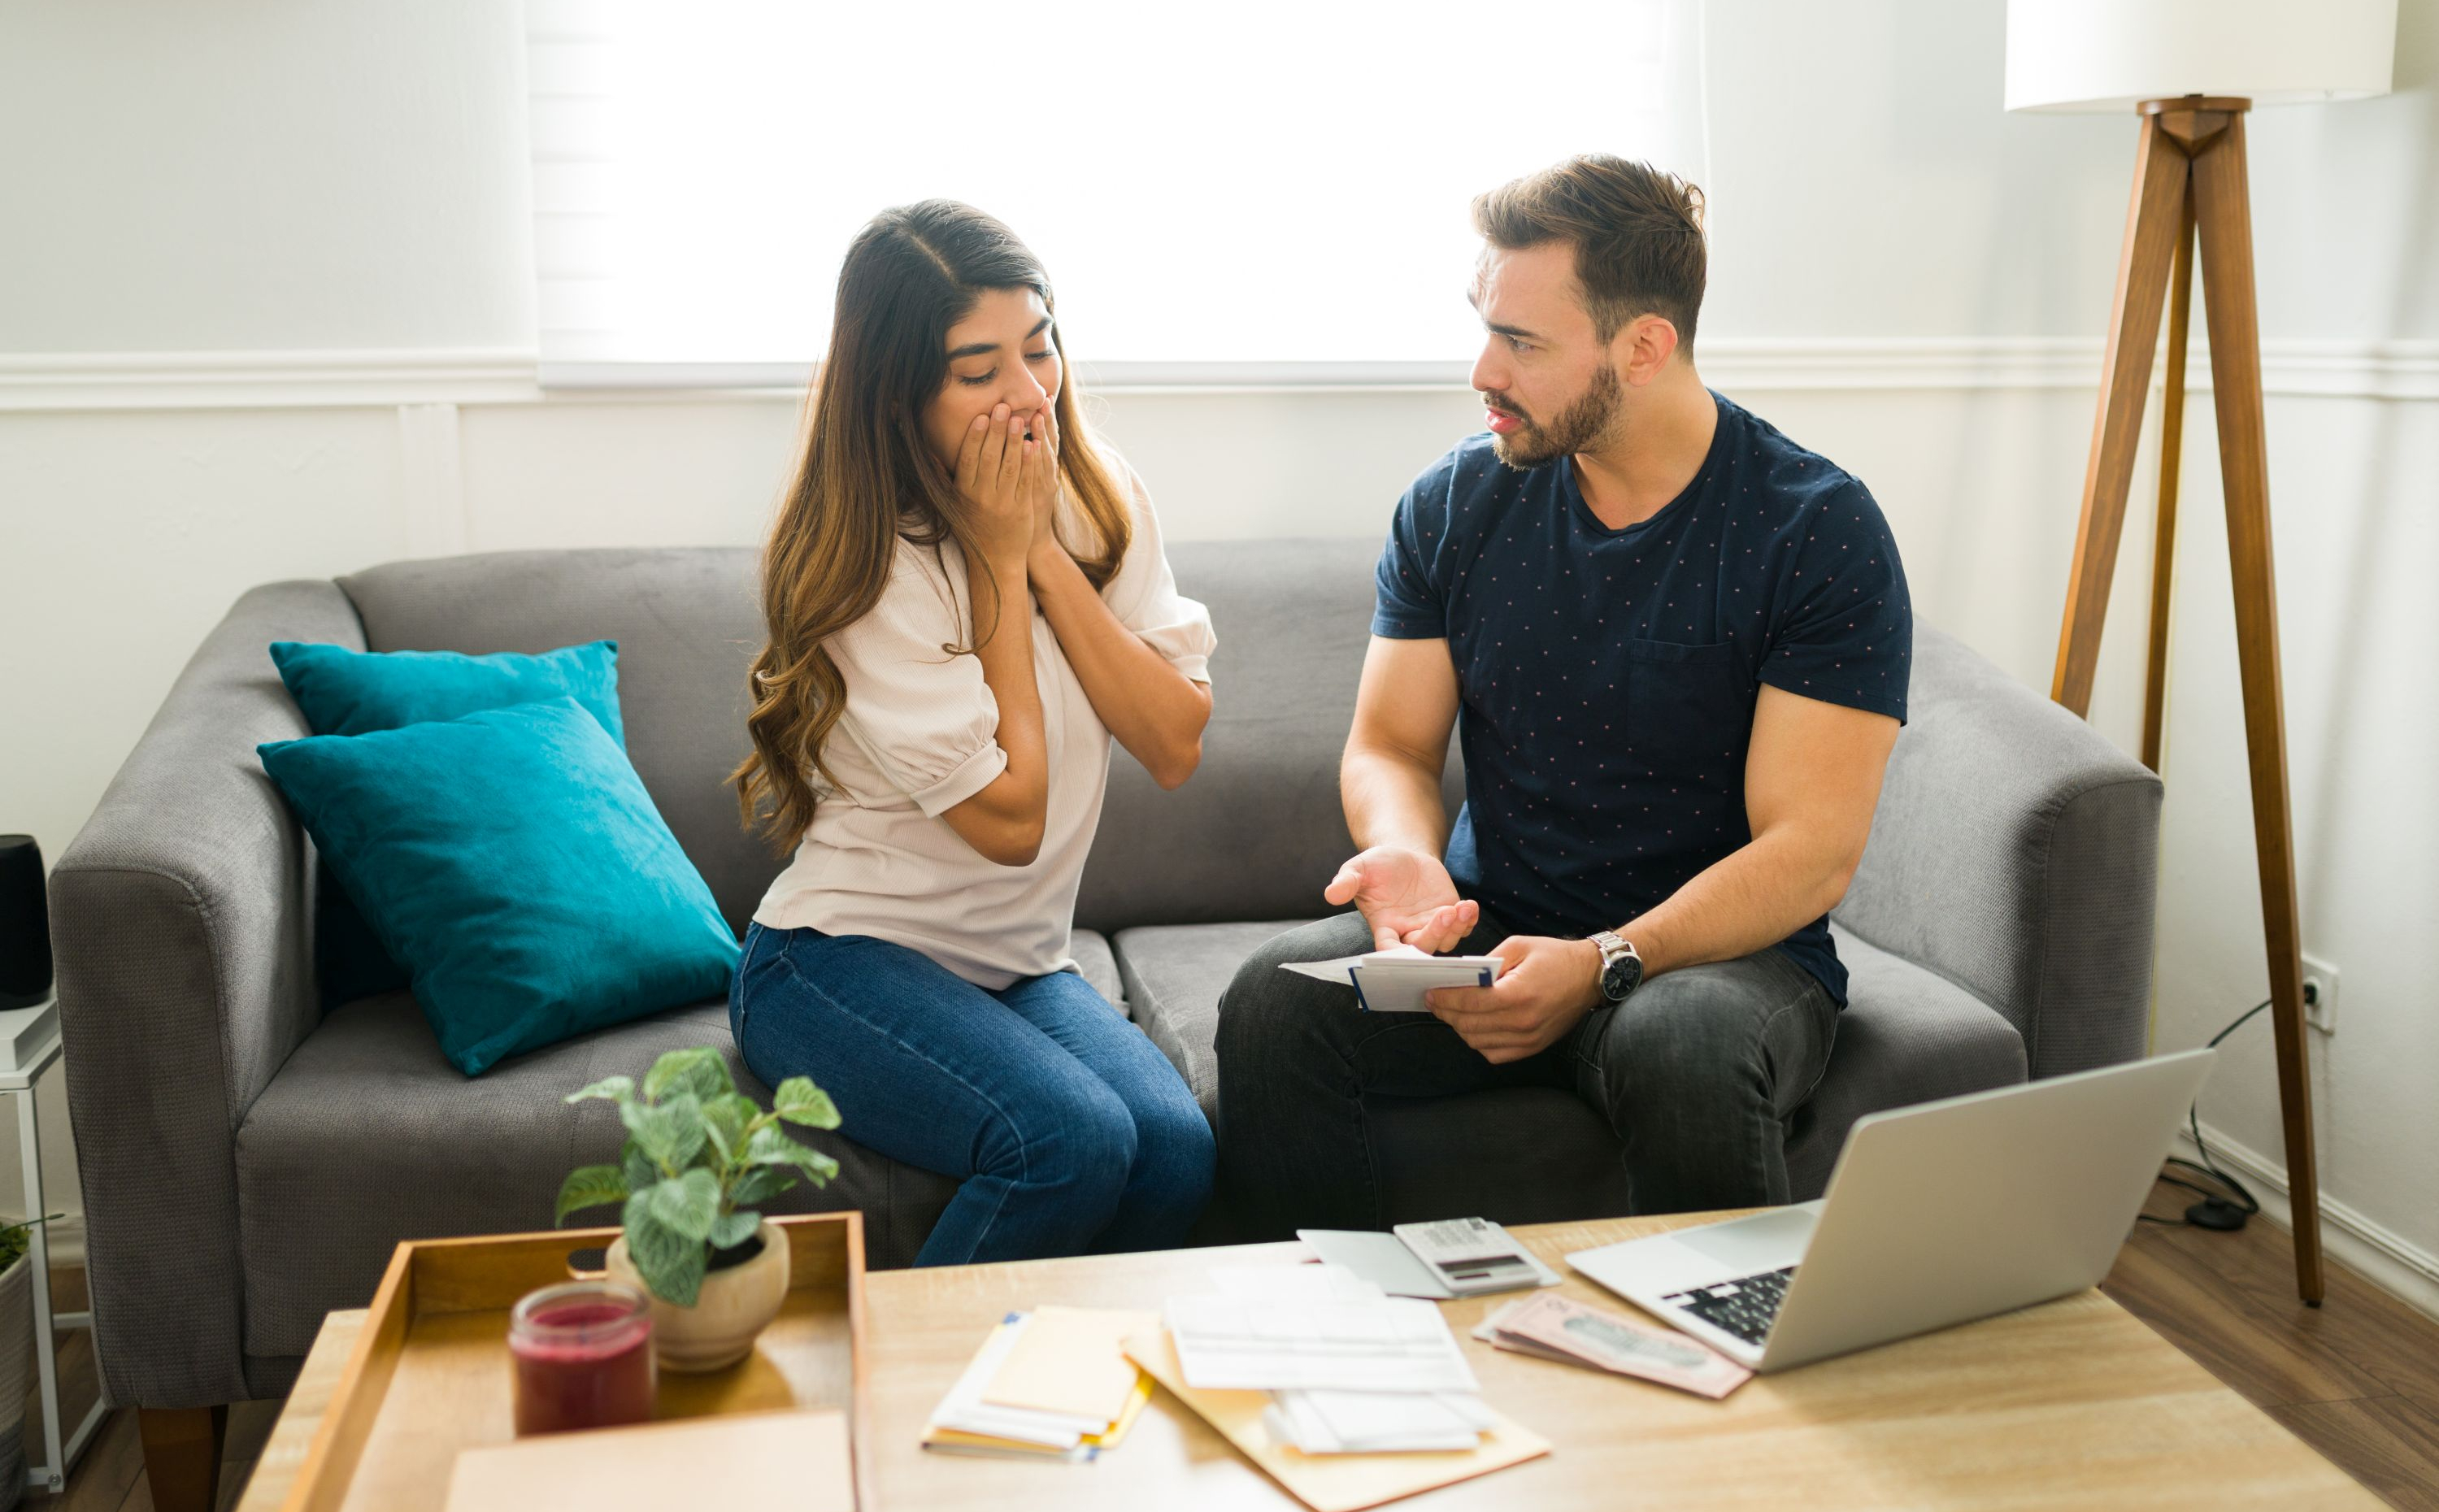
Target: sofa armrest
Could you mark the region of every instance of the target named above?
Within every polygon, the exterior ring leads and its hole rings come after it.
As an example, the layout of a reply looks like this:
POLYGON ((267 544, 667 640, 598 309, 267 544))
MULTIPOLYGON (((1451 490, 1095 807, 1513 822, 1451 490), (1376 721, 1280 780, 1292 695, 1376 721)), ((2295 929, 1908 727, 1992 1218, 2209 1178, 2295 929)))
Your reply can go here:
POLYGON ((257 742, 309 734, 265 652, 273 639, 320 640, 362 648, 362 628, 335 583, 307 580, 258 587, 242 596, 190 660, 85 826, 52 869, 50 907, 66 1082, 86 1211, 88 1267, 99 1360, 114 1401, 148 1407, 199 1406, 245 1398, 233 1135, 247 1108, 318 1019, 310 930, 312 879, 305 838, 254 753, 257 742))
POLYGON ((1943 632, 1916 624, 1908 725, 1896 743, 1864 857, 1836 917, 1842 928, 1959 984, 2005 1017, 2022 1035, 2032 1076, 2041 1077, 2139 1058, 2145 1050, 2150 1002, 2162 784, 2157 776, 2090 727, 1943 632))

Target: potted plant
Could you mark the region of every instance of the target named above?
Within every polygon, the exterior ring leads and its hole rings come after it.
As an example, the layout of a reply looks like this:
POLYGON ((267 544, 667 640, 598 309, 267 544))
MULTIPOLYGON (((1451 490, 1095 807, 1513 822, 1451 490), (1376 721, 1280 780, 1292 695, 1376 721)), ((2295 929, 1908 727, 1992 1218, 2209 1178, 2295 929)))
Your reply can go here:
POLYGON ((34 1220, 0 1227, 0 1402, 13 1404, 0 1419, 0 1512, 18 1506, 26 1486, 26 1468, 22 1420, 13 1406, 25 1402, 33 1375, 35 1340, 31 1285, 32 1264, 28 1253, 34 1220))
POLYGON ((790 1283, 786 1236, 762 1218, 757 1205, 794 1186, 800 1174, 820 1187, 838 1172, 836 1161, 788 1137, 781 1123, 835 1130, 840 1118, 830 1098, 808 1077, 789 1077, 776 1088, 768 1112, 737 1091, 721 1053, 708 1045, 672 1051, 656 1060, 640 1086, 625 1075, 608 1077, 567 1096, 568 1104, 599 1097, 615 1103, 628 1131, 618 1164, 581 1166, 569 1174, 557 1200, 557 1224, 586 1208, 620 1203, 623 1234, 608 1250, 607 1272, 652 1295, 656 1350, 663 1366, 681 1371, 715 1370, 742 1359, 779 1308, 790 1283))

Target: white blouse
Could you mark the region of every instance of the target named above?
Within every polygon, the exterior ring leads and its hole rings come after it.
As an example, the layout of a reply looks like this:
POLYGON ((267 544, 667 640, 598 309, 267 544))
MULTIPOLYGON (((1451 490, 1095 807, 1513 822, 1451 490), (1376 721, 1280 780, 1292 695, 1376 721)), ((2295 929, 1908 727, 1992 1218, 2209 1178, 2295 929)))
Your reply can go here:
MULTIPOLYGON (((826 790, 792 863, 774 881, 753 916, 766 927, 870 935, 912 948, 983 988, 998 991, 1023 977, 1075 968, 1070 950, 1074 898, 1104 801, 1111 738, 1044 616, 1035 613, 1031 628, 1035 676, 1042 707, 1048 774, 1044 837, 1036 860, 1022 868, 1000 865, 972 849, 939 815, 982 790, 1007 766, 997 738, 998 708, 976 656, 943 650, 971 644, 970 609, 962 555, 952 541, 935 550, 899 539, 890 580, 873 610, 828 642, 846 685, 846 704, 823 751, 838 787, 826 790)), ((1190 679, 1204 682, 1216 638, 1205 606, 1178 593, 1147 490, 1130 467, 1106 448, 1101 454, 1131 499, 1134 529, 1126 557, 1100 595, 1115 617, 1190 679)), ((1062 503, 1061 539, 1089 540, 1089 525, 1072 499, 1062 503)))

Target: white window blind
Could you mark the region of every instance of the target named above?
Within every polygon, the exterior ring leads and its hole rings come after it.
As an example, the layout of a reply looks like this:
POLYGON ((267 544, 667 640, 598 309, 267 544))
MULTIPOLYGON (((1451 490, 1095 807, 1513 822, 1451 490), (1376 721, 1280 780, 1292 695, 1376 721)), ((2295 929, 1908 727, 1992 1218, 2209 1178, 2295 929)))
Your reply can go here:
POLYGON ((1612 151, 1701 177, 1700 0, 1567 0, 1504 11, 1476 5, 1241 1, 1223 8, 1048 0, 1031 7, 780 3, 776 0, 527 0, 536 248, 543 382, 554 384, 800 383, 825 347, 840 258, 854 232, 879 208, 940 195, 970 203, 1007 222, 1049 269, 1070 353, 1103 382, 1423 382, 1460 375, 1480 336, 1463 291, 1477 248, 1466 209, 1472 194, 1578 151, 1612 151))

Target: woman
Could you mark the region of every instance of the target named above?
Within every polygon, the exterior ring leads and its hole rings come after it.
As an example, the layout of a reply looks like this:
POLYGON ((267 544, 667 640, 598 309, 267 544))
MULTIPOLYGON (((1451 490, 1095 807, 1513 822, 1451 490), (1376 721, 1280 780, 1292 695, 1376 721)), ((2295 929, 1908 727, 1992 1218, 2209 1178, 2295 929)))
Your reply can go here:
POLYGON ((1182 1241, 1211 1190, 1215 1142, 1189 1091, 1163 1056, 1077 972, 1068 951, 1077 881, 1099 818, 1113 736, 1167 789, 1192 774, 1211 703, 1205 665, 1215 640, 1204 606, 1177 594, 1147 494, 1124 462, 1093 443, 1080 418, 1043 269, 1005 225, 961 204, 930 201, 883 213, 857 236, 842 270, 829 349, 813 391, 805 451, 766 550, 761 575, 769 639, 751 673, 753 753, 733 776, 745 816, 795 854, 757 910, 731 994, 732 1026, 745 1062, 769 1084, 809 1074, 833 1095, 853 1139, 890 1157, 962 1180, 916 1262, 932 1265, 1172 1246, 1182 1241))

